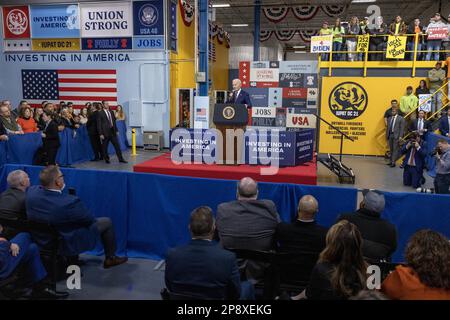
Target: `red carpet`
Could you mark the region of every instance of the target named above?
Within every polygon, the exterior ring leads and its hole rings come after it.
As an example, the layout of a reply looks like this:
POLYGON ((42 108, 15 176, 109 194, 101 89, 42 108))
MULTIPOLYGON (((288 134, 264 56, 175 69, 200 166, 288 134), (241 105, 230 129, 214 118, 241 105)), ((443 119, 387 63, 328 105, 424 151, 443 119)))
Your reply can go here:
POLYGON ((244 177, 251 177, 257 181, 301 184, 316 185, 317 181, 316 162, 314 161, 295 167, 291 167, 279 168, 277 175, 261 175, 260 170, 264 166, 248 165, 231 166, 225 165, 189 164, 183 164, 177 165, 172 162, 170 158, 170 153, 167 153, 151 160, 138 164, 133 167, 134 172, 154 173, 161 174, 179 176, 220 179, 238 180, 244 177))

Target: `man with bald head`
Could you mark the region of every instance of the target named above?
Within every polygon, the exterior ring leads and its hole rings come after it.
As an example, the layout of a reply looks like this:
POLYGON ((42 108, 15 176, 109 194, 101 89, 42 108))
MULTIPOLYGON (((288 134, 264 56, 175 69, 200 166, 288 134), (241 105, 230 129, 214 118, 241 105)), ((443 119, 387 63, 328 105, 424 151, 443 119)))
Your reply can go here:
POLYGON ((277 228, 276 237, 278 244, 278 251, 287 253, 306 252, 314 252, 318 254, 325 248, 325 240, 328 229, 316 223, 316 215, 319 209, 318 201, 311 195, 305 195, 299 201, 297 213, 297 219, 292 223, 287 223, 283 222, 279 224, 277 228))
POLYGON ((258 200, 258 185, 252 178, 246 177, 238 182, 237 187, 237 200, 232 201, 220 204, 217 209, 217 215, 216 224, 220 241, 225 248, 257 250, 267 251, 274 248, 274 236, 276 227, 280 220, 275 204, 270 200, 258 200))
POLYGON ((249 94, 245 91, 241 89, 242 83, 240 79, 235 79, 232 81, 233 91, 231 95, 230 95, 228 100, 227 103, 234 104, 244 104, 247 108, 251 108, 253 106, 252 105, 249 94))
MULTIPOLYGON (((25 219, 27 218, 26 213, 25 200, 26 202, 26 191, 30 185, 30 181, 27 173, 21 170, 16 170, 8 174, 7 179, 8 189, 0 195, 0 215, 1 215, 7 218, 25 219)), ((17 233, 17 231, 11 228, 5 228, 5 234, 8 239, 14 237, 17 233)))

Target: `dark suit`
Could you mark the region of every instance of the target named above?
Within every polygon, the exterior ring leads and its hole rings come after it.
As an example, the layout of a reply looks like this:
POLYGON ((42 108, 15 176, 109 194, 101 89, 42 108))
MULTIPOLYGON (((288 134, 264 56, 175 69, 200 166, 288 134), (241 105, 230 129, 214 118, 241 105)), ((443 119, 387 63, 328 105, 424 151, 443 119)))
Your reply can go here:
POLYGON ((58 124, 52 119, 46 126, 43 131, 45 138, 43 138, 43 149, 46 154, 47 164, 50 165, 56 165, 56 158, 58 150, 60 146, 60 140, 59 135, 58 124))
POLYGON ((102 109, 104 110, 98 111, 97 118, 97 128, 99 136, 103 135, 104 137, 102 144, 102 152, 104 160, 109 160, 108 149, 109 141, 113 144, 116 153, 119 160, 123 160, 122 152, 121 151, 117 136, 118 130, 116 124, 116 119, 113 111, 102 109), (108 120, 107 111, 110 116, 108 120))
POLYGON ((192 240, 188 245, 182 246, 169 250, 166 260, 165 277, 165 282, 168 289, 174 293, 185 294, 199 295, 203 297, 218 299, 238 299, 241 291, 240 282, 240 276, 235 255, 233 253, 223 249, 215 242, 204 240, 192 240))
POLYGON ((94 159, 98 160, 103 158, 102 157, 102 150, 101 143, 98 132, 97 127, 97 121, 98 111, 94 111, 88 116, 88 120, 86 124, 87 129, 90 140, 91 145, 94 153, 94 159))
POLYGON ((325 240, 328 229, 325 227, 318 225, 315 221, 309 222, 303 222, 298 220, 291 224, 283 222, 277 226, 276 237, 278 244, 278 251, 281 252, 291 253, 302 252, 317 252, 318 254, 325 248, 326 244, 325 240))
POLYGON ((249 94, 245 91, 241 89, 238 96, 236 91, 234 91, 232 96, 227 102, 227 103, 236 104, 246 104, 248 108, 252 107, 252 105, 249 94))
MULTIPOLYGON (((28 220, 52 224, 57 229, 62 236, 64 240, 60 253, 66 256, 73 256, 85 251, 93 249, 99 234, 95 223, 96 221, 94 217, 84 205, 78 197, 71 195, 47 190, 41 186, 33 186, 28 189, 26 203, 28 220)), ((33 234, 33 237, 39 246, 45 248, 49 243, 50 239, 47 235, 39 234, 33 234)))
POLYGON ((24 276, 27 278, 23 279, 30 284, 35 284, 43 279, 48 275, 40 259, 40 254, 37 245, 32 242, 29 233, 20 233, 8 242, 0 234, 0 280, 4 279, 11 275, 18 267, 24 268, 24 276), (17 244, 20 248, 19 253, 16 257, 12 256, 10 249, 11 243, 17 244))
POLYGON ((268 251, 275 248, 274 237, 277 226, 280 220, 275 204, 270 200, 238 200, 220 204, 217 209, 216 226, 222 244, 225 248, 236 249, 242 249, 268 251))
POLYGON ((379 213, 362 208, 354 213, 348 214, 343 214, 339 216, 337 221, 346 220, 356 225, 360 232, 363 239, 363 253, 365 257, 376 260, 385 259, 389 259, 390 257, 395 251, 397 247, 397 231, 395 226, 386 220, 381 218, 379 213))
POLYGON ((7 132, 2 123, 0 121, 0 136, 3 135, 7 135, 7 132))
MULTIPOLYGON (((0 214, 8 218, 23 219, 27 219, 26 213, 25 200, 26 196, 25 192, 18 189, 13 188, 9 188, 0 195, 0 214)), ((6 230, 4 231, 6 238, 10 239, 16 235, 18 231, 14 229, 9 227, 5 227, 6 230)))
POLYGON ((402 138, 405 132, 406 122, 402 116, 398 115, 393 123, 394 116, 388 117, 387 123, 386 138, 388 142, 391 155, 390 156, 390 162, 393 163, 399 158, 400 144, 400 138, 402 138))
MULTIPOLYGON (((424 130, 426 129, 427 131, 422 133, 418 133, 422 136, 426 136, 427 133, 432 132, 431 122, 425 119, 422 119, 423 123, 422 129, 424 130)), ((411 132, 420 130, 418 128, 419 119, 416 119, 411 122, 409 129, 411 132)))
POLYGON ((412 147, 408 148, 406 147, 408 143, 406 143, 402 148, 401 153, 405 155, 403 162, 404 169, 403 178, 403 184, 406 186, 412 186, 413 188, 417 188, 421 186, 421 182, 425 165, 426 151, 426 147, 424 147, 424 143, 421 144, 421 148, 418 150, 412 147), (411 155, 414 149, 414 153, 413 160, 412 162, 411 155))
POLYGON ((440 119, 439 124, 439 128, 441 135, 446 136, 448 136, 450 131, 449 124, 449 117, 446 115, 445 115, 440 119))

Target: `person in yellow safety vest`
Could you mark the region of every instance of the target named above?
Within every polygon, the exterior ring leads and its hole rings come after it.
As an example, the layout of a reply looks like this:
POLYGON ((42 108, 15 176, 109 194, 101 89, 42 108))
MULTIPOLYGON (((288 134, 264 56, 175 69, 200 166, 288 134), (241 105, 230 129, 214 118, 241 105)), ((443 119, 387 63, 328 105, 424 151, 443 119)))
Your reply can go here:
MULTIPOLYGON (((407 87, 406 95, 402 96, 400 100, 400 110, 406 115, 413 111, 417 109, 419 101, 417 96, 413 94, 413 89, 412 85, 407 87)), ((409 120, 411 120, 412 121, 416 119, 416 114, 414 111, 411 115, 410 113, 409 120)))
MULTIPOLYGON (((325 21, 322 26, 322 27, 319 32, 320 37, 321 36, 325 36, 330 35, 332 34, 332 30, 327 26, 329 26, 327 21, 325 21)), ((324 61, 330 60, 329 59, 329 53, 324 53, 321 55, 321 59, 324 61)))

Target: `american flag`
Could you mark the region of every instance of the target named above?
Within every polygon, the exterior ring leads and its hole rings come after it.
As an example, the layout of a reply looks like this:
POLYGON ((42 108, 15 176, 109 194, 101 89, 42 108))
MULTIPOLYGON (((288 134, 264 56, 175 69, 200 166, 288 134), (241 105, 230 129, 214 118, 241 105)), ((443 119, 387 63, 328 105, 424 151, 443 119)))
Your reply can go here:
POLYGON ((206 116, 206 109, 204 108, 197 108, 196 110, 197 116, 206 116))
POLYGON ((100 102, 105 100, 109 102, 111 106, 117 106, 117 77, 116 70, 54 70, 30 69, 28 70, 22 70, 22 81, 23 99, 27 101, 32 107, 40 106, 43 100, 55 103, 62 101, 69 102, 73 102, 75 108, 81 108, 88 102, 100 102))

